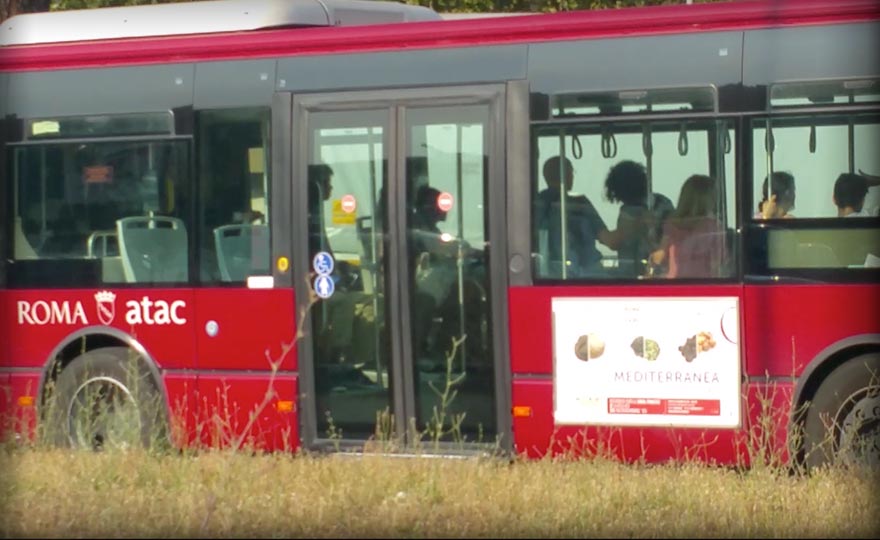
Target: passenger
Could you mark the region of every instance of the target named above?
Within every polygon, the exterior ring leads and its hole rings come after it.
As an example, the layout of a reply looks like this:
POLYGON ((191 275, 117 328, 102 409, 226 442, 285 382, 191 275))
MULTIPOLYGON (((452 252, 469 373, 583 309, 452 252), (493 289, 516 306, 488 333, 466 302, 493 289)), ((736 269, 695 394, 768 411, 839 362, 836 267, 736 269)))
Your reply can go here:
MULTIPOLYGON (((353 287, 357 274, 347 262, 334 260, 334 279, 337 289, 327 298, 316 302, 312 317, 317 359, 322 362, 364 362, 373 360, 374 348, 370 346, 374 341, 371 337, 377 330, 377 325, 380 320, 369 308, 373 297, 353 287)), ((329 199, 332 192, 333 169, 327 164, 315 164, 308 167, 309 176, 308 203, 309 265, 319 251, 327 252, 335 258, 327 237, 323 217, 323 202, 329 199)))
POLYGON ((869 175, 849 173, 843 173, 838 176, 834 186, 833 200, 838 209, 838 217, 874 217, 878 216, 877 207, 868 211, 864 206, 869 187, 880 185, 880 177, 873 177, 869 175))
POLYGON ((334 172, 330 166, 323 163, 308 165, 308 227, 310 260, 317 253, 321 251, 332 253, 324 226, 323 203, 329 199, 332 193, 332 179, 334 172))
POLYGON ((659 244, 665 219, 675 210, 672 202, 664 195, 657 193, 648 193, 648 179, 645 167, 637 162, 624 160, 612 167, 605 180, 605 196, 611 202, 622 202, 615 231, 607 231, 599 236, 600 241, 611 249, 617 251, 619 272, 627 276, 638 276, 646 274, 649 257, 659 244))
POLYGON ((795 180, 792 174, 786 172, 779 171, 771 173, 771 185, 772 191, 768 195, 768 179, 765 177, 762 188, 762 199, 758 205, 758 210, 754 217, 757 219, 771 219, 790 218, 794 217, 790 211, 794 209, 795 201, 795 180))
POLYGON ((448 299, 457 275, 456 259, 457 255, 457 246, 450 235, 443 233, 439 227, 439 223, 446 220, 447 212, 440 209, 436 203, 441 191, 427 185, 422 185, 413 198, 414 204, 411 227, 410 257, 414 288, 413 303, 413 345, 415 356, 421 361, 431 360, 434 352, 429 339, 433 322, 439 309, 448 299))
POLYGON ((412 240, 410 249, 413 256, 413 269, 415 273, 417 290, 429 293, 438 305, 446 298, 456 275, 455 260, 458 254, 458 242, 450 235, 442 232, 438 224, 446 219, 447 212, 440 209, 436 203, 441 191, 423 184, 414 198, 415 205, 411 230, 412 240))
POLYGON ((328 164, 321 163, 309 165, 308 170, 309 187, 308 192, 308 226, 309 262, 313 259, 314 255, 321 251, 328 253, 334 258, 335 262, 334 278, 337 288, 352 290, 356 289, 359 282, 359 276, 356 270, 346 261, 337 260, 330 244, 324 224, 324 202, 330 199, 332 192, 333 169, 328 164))
POLYGON ((722 275, 726 260, 725 233, 721 221, 716 217, 717 200, 717 189, 715 180, 705 175, 691 175, 682 186, 676 209, 666 222, 660 248, 653 253, 651 259, 652 264, 657 265, 668 263, 667 278, 705 277, 714 277, 722 275))
POLYGON ((564 263, 572 276, 581 276, 594 275, 602 269, 601 262, 602 256, 596 245, 598 235, 608 229, 593 205, 586 196, 570 194, 573 185, 574 169, 570 160, 560 155, 546 159, 541 172, 548 187, 537 194, 534 205, 536 231, 543 231, 547 233, 546 255, 553 274, 558 276, 562 276, 562 267, 564 263), (563 218, 562 212, 563 202, 565 206, 566 231, 565 261, 563 261, 562 230, 563 218), (566 197, 563 201, 563 188, 566 197))

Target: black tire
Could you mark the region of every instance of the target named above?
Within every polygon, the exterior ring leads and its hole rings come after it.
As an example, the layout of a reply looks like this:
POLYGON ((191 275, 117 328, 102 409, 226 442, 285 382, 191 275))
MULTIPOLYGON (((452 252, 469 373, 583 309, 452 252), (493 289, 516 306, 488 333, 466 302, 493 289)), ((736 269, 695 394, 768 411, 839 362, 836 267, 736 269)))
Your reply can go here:
POLYGON ((806 411, 804 423, 804 463, 810 469, 834 464, 867 465, 873 467, 880 467, 880 353, 867 353, 856 357, 834 369, 821 384, 806 411))
POLYGON ((130 349, 123 347, 109 347, 89 351, 74 359, 58 376, 54 390, 47 405, 47 438, 52 444, 62 447, 87 448, 98 450, 111 447, 127 448, 139 445, 145 448, 156 448, 166 441, 166 416, 164 402, 145 361, 130 349))

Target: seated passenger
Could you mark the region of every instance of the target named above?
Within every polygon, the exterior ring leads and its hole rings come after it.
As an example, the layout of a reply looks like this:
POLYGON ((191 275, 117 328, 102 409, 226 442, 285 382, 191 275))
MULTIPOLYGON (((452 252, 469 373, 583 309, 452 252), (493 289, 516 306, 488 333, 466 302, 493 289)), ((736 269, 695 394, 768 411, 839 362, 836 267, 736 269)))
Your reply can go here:
POLYGON ((722 224, 716 216, 717 198, 716 182, 712 178, 702 175, 692 175, 683 183, 676 209, 666 222, 660 248, 652 253, 651 262, 656 265, 668 263, 667 278, 687 278, 714 277, 722 275, 726 257, 725 234, 722 224))
POLYGON ((792 174, 780 171, 776 171, 769 176, 771 179, 770 186, 771 190, 768 194, 768 178, 765 177, 762 188, 762 199, 758 205, 758 210, 754 217, 757 219, 770 219, 791 218, 795 216, 790 211, 794 209, 795 201, 795 180, 792 174))
POLYGON ((445 234, 440 230, 438 223, 446 220, 447 212, 436 206, 440 191, 430 186, 421 186, 414 198, 415 205, 410 232, 412 236, 411 250, 417 289, 431 295, 436 303, 440 304, 445 299, 457 273, 455 260, 458 254, 458 243, 451 235, 445 234))
POLYGON ((648 257, 659 245, 664 220, 674 211, 673 203, 665 196, 658 193, 649 193, 647 172, 644 166, 634 161, 624 160, 612 167, 605 180, 605 197, 611 202, 621 202, 616 230, 603 233, 598 237, 603 244, 618 252, 618 266, 621 273, 626 276, 637 276, 644 275, 648 266, 648 257))
POLYGON ((547 238, 546 254, 553 275, 561 277, 563 264, 572 276, 585 276, 595 274, 601 270, 602 255, 595 245, 600 233, 608 229, 593 205, 586 196, 570 194, 573 183, 573 165, 566 157, 554 156, 545 161, 542 171, 547 187, 536 195, 534 204, 535 230, 546 232, 547 238), (563 254, 562 230, 564 216, 567 233, 563 254))
POLYGON ((865 201, 869 187, 880 185, 880 177, 872 177, 868 175, 848 173, 843 173, 838 176, 834 186, 833 200, 838 209, 838 217, 877 217, 879 208, 868 209, 864 208, 865 201))
POLYGON ((438 224, 446 219, 447 212, 440 209, 436 203, 441 191, 427 185, 421 185, 414 197, 414 204, 410 227, 410 261, 414 287, 412 316, 413 338, 413 351, 417 359, 424 360, 432 356, 431 329, 441 307, 448 299, 457 276, 457 244, 451 236, 442 232, 438 224))

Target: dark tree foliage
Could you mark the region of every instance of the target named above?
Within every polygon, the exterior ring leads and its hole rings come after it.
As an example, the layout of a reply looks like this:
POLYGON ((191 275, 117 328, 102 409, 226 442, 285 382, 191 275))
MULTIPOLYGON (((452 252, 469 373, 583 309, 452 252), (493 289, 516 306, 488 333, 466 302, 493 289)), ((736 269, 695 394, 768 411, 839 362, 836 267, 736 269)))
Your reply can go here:
POLYGON ((0 0, 0 20, 22 13, 48 11, 50 8, 51 0, 0 0))

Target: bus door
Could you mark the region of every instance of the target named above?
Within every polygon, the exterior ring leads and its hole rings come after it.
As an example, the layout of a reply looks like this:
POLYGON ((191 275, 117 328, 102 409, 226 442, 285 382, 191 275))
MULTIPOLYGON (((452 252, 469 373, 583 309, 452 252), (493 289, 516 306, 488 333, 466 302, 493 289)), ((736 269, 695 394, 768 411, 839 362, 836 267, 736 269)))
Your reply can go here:
POLYGON ((278 94, 275 99, 276 164, 280 171, 275 197, 290 200, 289 245, 275 248, 277 284, 292 278, 300 314, 299 364, 301 433, 304 447, 360 451, 368 444, 379 451, 474 452, 509 445, 509 370, 506 358, 506 302, 504 182, 505 178, 505 104, 508 93, 519 84, 502 85, 389 90, 322 94, 278 94), (279 269, 287 247, 292 255, 289 276, 279 269))

